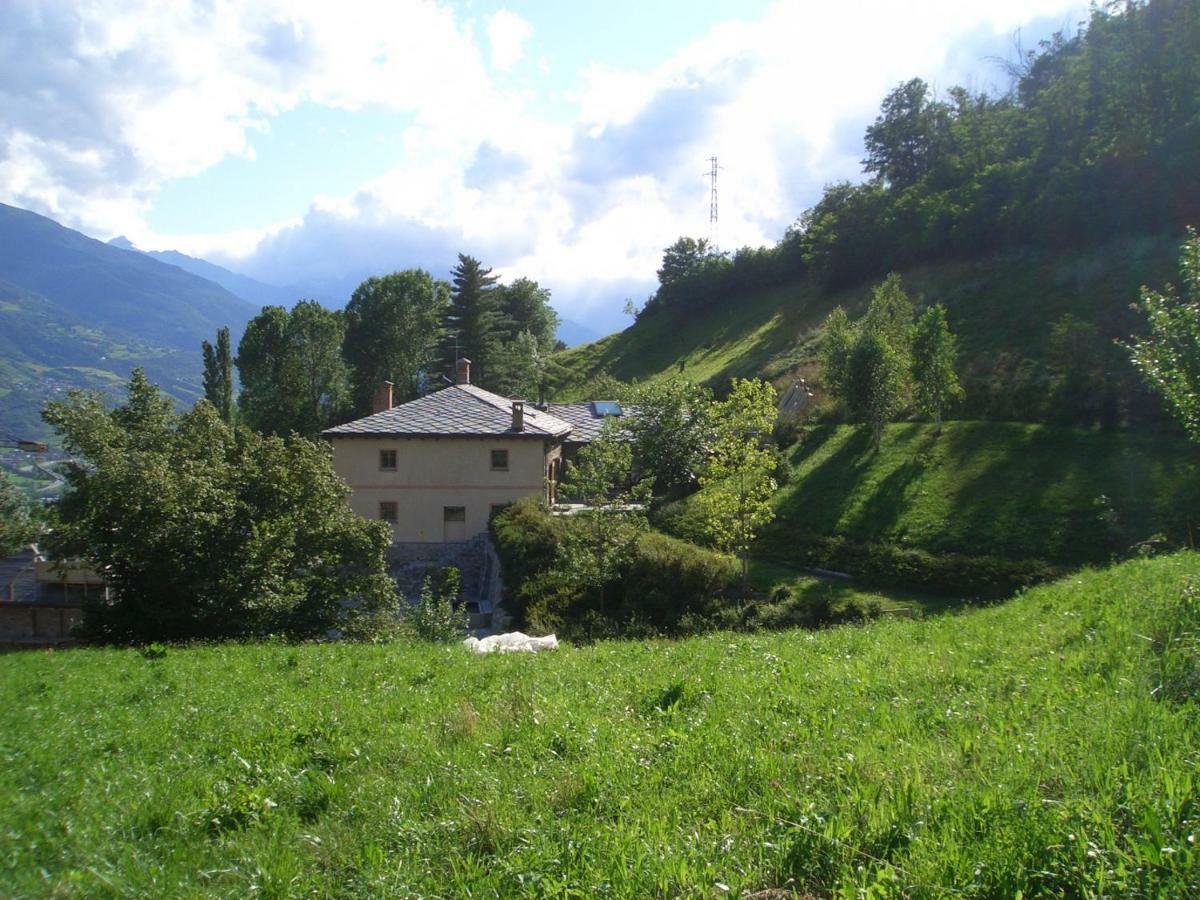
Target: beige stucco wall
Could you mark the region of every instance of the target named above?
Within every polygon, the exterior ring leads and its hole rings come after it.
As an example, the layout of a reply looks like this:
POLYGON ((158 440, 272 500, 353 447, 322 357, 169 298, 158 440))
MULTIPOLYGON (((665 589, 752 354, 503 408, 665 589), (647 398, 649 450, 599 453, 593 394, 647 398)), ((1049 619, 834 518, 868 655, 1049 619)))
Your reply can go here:
POLYGON ((393 531, 396 542, 423 542, 468 539, 486 530, 492 507, 512 502, 528 495, 544 495, 547 465, 561 454, 560 446, 547 447, 544 441, 534 438, 412 438, 336 437, 332 439, 334 469, 352 488, 351 509, 365 518, 378 519, 380 502, 396 501, 398 516, 393 531), (509 450, 508 471, 491 471, 490 450, 505 449, 509 450), (380 450, 396 449, 396 471, 380 471, 379 464, 380 450), (464 507, 466 521, 458 525, 444 523, 444 507, 464 507))

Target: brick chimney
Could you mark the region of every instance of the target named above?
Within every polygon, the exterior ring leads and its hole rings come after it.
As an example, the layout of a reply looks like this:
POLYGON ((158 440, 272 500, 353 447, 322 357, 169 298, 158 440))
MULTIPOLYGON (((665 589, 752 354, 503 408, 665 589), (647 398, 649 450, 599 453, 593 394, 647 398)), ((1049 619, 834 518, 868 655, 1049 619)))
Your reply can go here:
POLYGON ((389 381, 385 381, 380 384, 375 393, 372 406, 372 412, 377 413, 391 409, 393 405, 393 382, 389 381))
POLYGON ((519 400, 512 400, 512 426, 511 430, 515 432, 524 432, 524 402, 519 400))
POLYGON ((455 383, 462 385, 470 384, 470 371, 471 361, 463 356, 456 360, 456 374, 455 383))

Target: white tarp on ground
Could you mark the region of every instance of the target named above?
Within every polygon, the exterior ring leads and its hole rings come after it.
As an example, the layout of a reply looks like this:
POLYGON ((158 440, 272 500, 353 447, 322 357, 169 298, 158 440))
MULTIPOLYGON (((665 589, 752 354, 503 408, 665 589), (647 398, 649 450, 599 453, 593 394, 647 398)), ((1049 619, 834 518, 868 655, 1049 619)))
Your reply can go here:
POLYGON ((469 637, 462 643, 476 654, 523 652, 535 652, 558 649, 558 642, 554 634, 543 637, 531 637, 519 632, 512 632, 503 634, 493 635, 480 639, 469 637))

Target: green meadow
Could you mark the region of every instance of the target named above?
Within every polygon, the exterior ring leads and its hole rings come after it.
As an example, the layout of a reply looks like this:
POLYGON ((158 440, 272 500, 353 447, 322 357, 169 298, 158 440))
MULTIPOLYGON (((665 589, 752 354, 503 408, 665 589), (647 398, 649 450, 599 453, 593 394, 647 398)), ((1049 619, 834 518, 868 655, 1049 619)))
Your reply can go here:
POLYGON ((0 882, 8 896, 744 896, 764 889, 843 897, 1194 896, 1200 893, 1198 831, 1200 555, 1187 552, 1078 574, 991 607, 814 632, 718 633, 688 640, 603 643, 534 656, 474 657, 458 646, 283 643, 20 653, 0 657, 0 882))

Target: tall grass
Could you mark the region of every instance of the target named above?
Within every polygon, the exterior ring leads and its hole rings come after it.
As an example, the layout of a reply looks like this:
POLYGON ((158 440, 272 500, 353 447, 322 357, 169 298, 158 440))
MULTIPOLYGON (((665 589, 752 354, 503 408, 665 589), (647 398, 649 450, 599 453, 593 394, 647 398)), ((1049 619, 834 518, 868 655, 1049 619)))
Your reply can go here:
POLYGON ((106 895, 611 896, 737 895, 771 887, 838 896, 1193 896, 1200 892, 1196 776, 1200 745, 1195 693, 1200 555, 1182 554, 1078 575, 995 607, 920 621, 890 621, 817 633, 719 634, 678 642, 607 643, 535 656, 472 657, 459 647, 279 644, 18 654, 0 657, 0 881, 7 896, 106 895))

